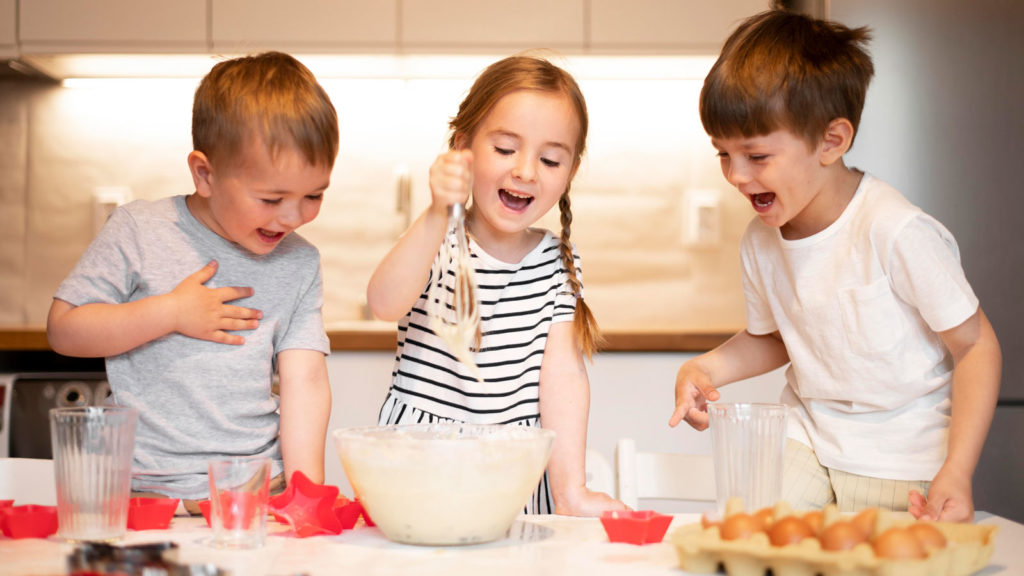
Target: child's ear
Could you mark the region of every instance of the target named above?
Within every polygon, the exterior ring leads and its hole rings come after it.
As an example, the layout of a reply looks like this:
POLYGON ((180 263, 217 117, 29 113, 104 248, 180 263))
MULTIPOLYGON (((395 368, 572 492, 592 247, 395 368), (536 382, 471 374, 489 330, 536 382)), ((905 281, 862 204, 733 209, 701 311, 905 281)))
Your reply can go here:
POLYGON ((209 198, 212 194, 212 166, 208 158, 204 153, 193 150, 188 156, 187 161, 192 177, 195 189, 200 196, 209 198))
POLYGON ((820 160, 823 165, 830 165, 842 158, 852 145, 855 132, 851 122, 845 118, 836 118, 830 122, 825 131, 820 150, 820 160))

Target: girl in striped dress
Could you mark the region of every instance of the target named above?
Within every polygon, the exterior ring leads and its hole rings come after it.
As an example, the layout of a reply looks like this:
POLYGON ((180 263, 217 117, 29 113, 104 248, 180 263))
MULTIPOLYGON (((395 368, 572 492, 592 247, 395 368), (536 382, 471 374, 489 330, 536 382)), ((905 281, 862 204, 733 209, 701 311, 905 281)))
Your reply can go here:
MULTIPOLYGON (((585 147, 588 119, 584 97, 571 75, 542 58, 515 55, 492 64, 477 79, 450 124, 449 152, 439 156, 430 169, 431 204, 413 223, 375 270, 367 289, 368 304, 377 318, 398 321, 398 346, 391 387, 379 415, 380 425, 440 422, 542 426, 557 432, 548 468, 526 512, 589 515, 626 507, 606 494, 589 491, 585 485, 584 461, 589 403, 589 384, 583 357, 593 354, 599 337, 596 324, 584 301, 580 260, 570 239, 571 212, 569 190, 585 147), (473 353, 480 374, 458 360, 430 328, 426 296, 440 269, 439 250, 446 238, 449 205, 468 202, 466 221, 471 263, 475 271, 481 321, 479 342, 473 353), (560 235, 532 226, 557 203, 562 218, 560 235)), ((452 278, 444 278, 445 287, 452 290, 452 278)))

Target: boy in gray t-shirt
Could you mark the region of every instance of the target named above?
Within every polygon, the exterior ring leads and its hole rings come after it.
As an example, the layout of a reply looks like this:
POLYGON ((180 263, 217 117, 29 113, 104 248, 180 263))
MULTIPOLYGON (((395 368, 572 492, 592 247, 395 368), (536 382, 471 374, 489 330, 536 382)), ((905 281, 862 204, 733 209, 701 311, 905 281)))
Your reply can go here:
POLYGON ((325 357, 330 351, 321 316, 322 285, 318 250, 292 231, 317 217, 337 154, 339 134, 336 110, 310 71, 290 55, 272 52, 220 62, 202 81, 195 94, 192 129, 194 150, 187 157, 196 192, 186 196, 133 202, 116 210, 56 293, 48 319, 48 342, 62 355, 105 358, 114 403, 140 410, 133 461, 133 492, 162 494, 191 501, 208 497, 207 460, 219 457, 268 456, 274 463, 272 475, 288 478, 298 469, 315 482, 323 482, 325 440, 331 402, 325 357), (279 398, 271 390, 275 365, 279 376, 279 398))

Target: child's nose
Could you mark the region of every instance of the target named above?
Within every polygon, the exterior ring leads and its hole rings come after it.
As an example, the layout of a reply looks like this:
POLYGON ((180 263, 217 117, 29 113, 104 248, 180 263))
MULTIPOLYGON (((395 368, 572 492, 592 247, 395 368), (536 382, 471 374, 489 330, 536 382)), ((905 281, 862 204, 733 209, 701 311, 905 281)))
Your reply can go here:
POLYGON ((282 203, 282 207, 278 214, 278 220, 281 224, 291 228, 296 228, 303 224, 303 217, 301 208, 298 203, 282 203))
POLYGON ((750 180, 746 170, 738 162, 730 162, 722 166, 723 172, 726 179, 729 183, 736 187, 746 183, 750 180))
POLYGON ((528 158, 524 154, 519 156, 515 167, 513 171, 513 177, 525 182, 531 182, 535 179, 536 171, 536 167, 534 161, 528 158))

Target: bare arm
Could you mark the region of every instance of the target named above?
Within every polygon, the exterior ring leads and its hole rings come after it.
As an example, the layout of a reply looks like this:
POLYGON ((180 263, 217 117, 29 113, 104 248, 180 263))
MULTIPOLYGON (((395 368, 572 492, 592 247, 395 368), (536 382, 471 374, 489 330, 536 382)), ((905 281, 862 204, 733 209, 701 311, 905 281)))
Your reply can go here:
POLYGON ((980 308, 973 316, 957 327, 940 333, 941 338, 953 357, 954 365, 952 388, 952 417, 948 438, 948 452, 945 462, 931 484, 926 502, 918 493, 911 498, 911 511, 915 516, 944 521, 972 521, 974 514, 972 487, 972 478, 991 424, 999 394, 1002 360, 1000 347, 995 334, 984 312, 980 308))
POLYGON ((606 510, 622 510, 626 507, 620 502, 603 493, 591 492, 585 486, 585 457, 590 395, 588 378, 582 356, 575 342, 571 322, 562 322, 553 325, 549 332, 540 373, 540 413, 543 427, 555 431, 556 435, 549 463, 548 470, 556 514, 595 516, 606 510))
POLYGON ((280 379, 280 439, 286 479, 290 480, 295 470, 300 470, 314 483, 324 483, 324 466, 325 444, 331 409, 331 393, 325 358, 321 352, 310 350, 285 350, 278 354, 278 367, 280 379))
POLYGON ((195 338, 236 345, 244 343, 244 337, 226 331, 251 330, 256 328, 263 313, 256 310, 227 304, 227 302, 253 295, 253 289, 245 287, 208 288, 203 284, 213 277, 217 269, 217 262, 211 262, 181 282, 172 292, 118 304, 95 303, 76 306, 55 298, 48 315, 47 336, 51 347, 60 354, 81 357, 107 357, 123 353, 168 334, 177 332, 195 338))
POLYGON ((429 276, 430 269, 447 229, 448 219, 448 207, 455 203, 465 203, 469 196, 471 176, 470 171, 471 155, 470 151, 454 151, 439 156, 430 168, 431 205, 420 215, 376 268, 367 286, 367 303, 374 315, 382 320, 397 321, 409 311, 421 294, 429 276))
POLYGON ((697 430, 704 430, 709 426, 705 403, 717 400, 720 396, 716 388, 770 371, 786 364, 790 359, 778 332, 766 335, 753 335, 743 330, 718 347, 683 364, 678 372, 675 387, 675 409, 668 424, 674 427, 683 419, 697 430))

